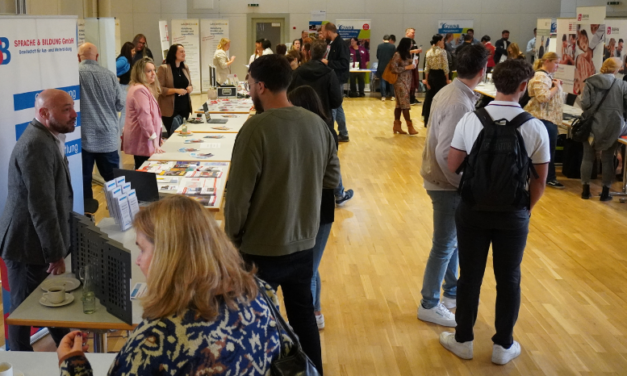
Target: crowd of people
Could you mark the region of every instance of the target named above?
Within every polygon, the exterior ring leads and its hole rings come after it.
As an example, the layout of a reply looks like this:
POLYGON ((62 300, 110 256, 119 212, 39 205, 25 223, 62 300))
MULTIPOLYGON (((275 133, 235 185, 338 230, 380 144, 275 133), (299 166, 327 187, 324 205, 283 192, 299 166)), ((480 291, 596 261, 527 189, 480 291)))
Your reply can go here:
MULTIPOLYGON (((224 214, 224 232, 200 203, 179 195, 154 203, 138 214, 134 222, 140 254, 136 263, 146 277, 148 295, 143 299, 144 317, 119 353, 108 374, 183 374, 210 373, 265 375, 273 363, 301 348, 322 376, 323 372, 319 330, 324 328, 319 267, 332 228, 335 207, 349 201, 355 192, 344 189, 337 150, 339 143, 349 141, 343 104, 343 84, 348 83, 361 97, 364 82, 348 73, 351 67, 368 65, 370 57, 355 38, 346 44, 333 23, 323 24, 318 40, 306 35, 274 53, 268 40, 257 40, 246 79, 256 112, 241 128, 233 149, 224 214), (275 290, 281 287, 289 324, 298 336, 297 342, 277 324, 275 290)), ((546 52, 531 65, 505 31, 493 47, 489 35, 477 40, 471 28, 459 46, 453 46, 451 36, 434 35, 426 55, 423 84, 428 88, 423 108, 427 132, 420 171, 433 208, 432 246, 425 270, 417 318, 456 330, 441 332, 440 344, 462 359, 473 359, 473 332, 488 252, 492 245, 497 287, 492 362, 504 365, 521 354, 521 346, 512 336, 521 303, 521 265, 529 229, 530 216, 547 187, 564 188, 557 180, 554 163, 557 133, 563 110, 562 83, 553 77, 560 63, 557 53, 546 52), (493 101, 476 111, 479 96, 474 90, 490 69, 497 93, 493 101), (498 160, 508 176, 480 181, 493 171, 484 166, 498 160), (501 148, 487 148, 485 143, 503 138, 502 148, 517 147, 515 153, 501 153, 501 148), (526 92, 530 99, 523 109, 519 103, 526 92)), ((107 181, 119 164, 119 148, 134 157, 136 169, 155 153, 162 153, 162 124, 169 137, 191 112, 192 79, 185 61, 185 46, 173 43, 158 70, 142 34, 123 45, 117 60, 117 76, 98 64, 98 48, 88 42, 79 47, 84 191, 90 199, 93 163, 107 181)), ((0 219, 1 255, 7 264, 13 311, 50 274, 62 274, 69 249, 69 219, 73 198, 67 159, 64 154, 64 135, 73 131, 77 118, 72 98, 61 90, 49 89, 37 96, 34 118, 11 154, 7 205, 0 219)), ((617 138, 626 134, 627 83, 614 77, 622 65, 610 56, 599 72, 586 80, 581 101, 584 112, 593 108, 592 142, 584 142, 584 159, 581 166, 582 198, 590 199, 590 177, 595 153, 601 152, 604 167, 602 201, 609 200, 617 138)), ((414 40, 416 30, 409 28, 395 48, 396 36, 387 35, 377 49, 378 73, 382 78, 387 67, 397 77, 393 85, 381 78, 382 101, 392 89, 395 101, 393 133, 403 134, 401 114, 410 134, 417 134, 409 114, 419 85, 418 64, 421 49, 414 40)), ((86 334, 51 328, 63 375, 93 374, 86 356, 86 334)), ((226 56, 231 42, 223 37, 213 58, 219 83, 223 83, 235 58, 226 56)), ((31 351, 28 327, 9 326, 9 343, 13 350, 31 351)))

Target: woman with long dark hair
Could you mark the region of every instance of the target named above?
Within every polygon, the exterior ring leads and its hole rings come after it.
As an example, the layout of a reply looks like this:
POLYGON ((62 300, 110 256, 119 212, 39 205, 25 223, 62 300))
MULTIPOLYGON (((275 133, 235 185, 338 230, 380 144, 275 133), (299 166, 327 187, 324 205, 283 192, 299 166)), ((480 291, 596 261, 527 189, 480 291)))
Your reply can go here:
MULTIPOLYGON (((126 42, 122 47, 120 53, 116 59, 116 69, 120 87, 124 97, 124 102, 126 102, 126 97, 130 80, 133 57, 134 55, 134 44, 130 42, 126 42)), ((119 127, 120 133, 123 128, 125 119, 126 106, 121 110, 121 115, 119 119, 119 127)))
MULTIPOLYGON (((317 325, 320 330, 324 328, 324 317, 321 311, 320 295, 321 293, 321 280, 318 270, 331 230, 332 224, 334 220, 335 202, 334 189, 323 189, 322 194, 320 217, 320 226, 316 238, 316 242, 313 251, 314 256, 313 275, 311 286, 315 314, 317 325)), ((295 106, 299 106, 312 112, 318 115, 327 123, 329 119, 325 113, 320 99, 314 89, 310 86, 304 85, 296 88, 288 94, 288 100, 295 106)), ((336 149, 338 144, 337 137, 334 130, 330 130, 334 135, 336 143, 336 149)))
POLYGON ((165 63, 160 66, 158 70, 157 75, 162 91, 158 99, 163 122, 169 137, 175 130, 172 126, 174 118, 178 115, 183 119, 188 119, 192 109, 190 94, 193 89, 189 69, 185 64, 185 48, 180 44, 174 44, 169 48, 165 63))
POLYGON ((425 127, 428 123, 431 104, 434 97, 439 91, 442 88, 451 82, 448 77, 449 73, 449 64, 447 54, 444 48, 444 39, 442 35, 438 34, 432 36, 432 46, 426 55, 426 63, 424 72, 425 78, 423 82, 426 86, 428 90, 423 104, 422 113, 424 119, 425 127))
POLYGON ((393 133, 406 134, 408 133, 402 130, 400 117, 402 113, 408 127, 409 134, 414 135, 418 133, 413 126, 410 114, 410 92, 412 80, 412 70, 416 68, 411 57, 410 49, 413 41, 409 38, 402 38, 390 63, 390 67, 392 72, 398 75, 394 88, 396 100, 396 106, 394 112, 394 120, 393 133))

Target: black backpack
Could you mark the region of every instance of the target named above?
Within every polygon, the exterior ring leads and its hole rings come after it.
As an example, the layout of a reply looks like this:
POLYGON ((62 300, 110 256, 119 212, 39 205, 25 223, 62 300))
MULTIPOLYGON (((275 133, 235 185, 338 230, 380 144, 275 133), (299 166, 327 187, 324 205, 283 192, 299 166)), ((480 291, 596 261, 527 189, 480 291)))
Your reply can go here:
POLYGON ((522 135, 518 131, 519 126, 534 118, 529 113, 523 112, 509 122, 503 119, 494 121, 485 109, 480 109, 474 112, 484 126, 479 134, 470 152, 456 172, 463 172, 458 191, 462 197, 462 201, 468 205, 474 210, 483 211, 514 211, 530 208, 530 198, 528 190, 528 186, 531 174, 537 178, 538 176, 527 153, 522 135))

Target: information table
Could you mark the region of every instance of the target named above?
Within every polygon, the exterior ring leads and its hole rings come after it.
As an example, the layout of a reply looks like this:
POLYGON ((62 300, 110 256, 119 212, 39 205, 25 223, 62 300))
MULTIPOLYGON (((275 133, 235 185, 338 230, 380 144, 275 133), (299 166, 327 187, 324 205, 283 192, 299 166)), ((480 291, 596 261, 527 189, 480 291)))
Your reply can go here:
MULTIPOLYGON (((188 131, 195 133, 238 133, 241 128, 248 119, 250 115, 248 114, 213 114, 210 119, 217 120, 226 120, 226 123, 222 124, 218 124, 206 123, 204 113, 201 118, 203 123, 198 124, 192 123, 187 123, 188 131)), ((180 128, 174 132, 180 133, 180 128)))
POLYGON ((186 144, 180 140, 186 137, 174 135, 163 144, 161 148, 166 152, 164 153, 155 153, 148 159, 151 161, 189 161, 212 162, 230 162, 234 143, 229 141, 223 141, 223 139, 206 139, 193 135, 185 138, 194 139, 203 139, 203 143, 195 144, 186 144))
MULTIPOLYGON (((15 371, 21 371, 24 376, 59 376, 58 357, 56 352, 22 352, 10 351, 8 352, 0 352, 0 363, 5 362, 12 364, 14 371, 14 376, 18 375, 15 371)), ((92 367, 94 376, 106 376, 111 365, 115 358, 116 354, 103 354, 85 353, 92 367)))
MULTIPOLYGON (((127 324, 109 313, 97 300, 95 313, 91 314, 83 313, 81 297, 82 297, 82 287, 70 292, 74 297, 74 301, 68 305, 62 307, 52 308, 41 305, 39 301, 44 292, 39 286, 17 309, 6 320, 7 324, 42 327, 78 328, 93 331, 94 335, 94 345, 95 351, 100 352, 106 351, 104 342, 103 331, 110 330, 133 330, 142 320, 143 309, 138 300, 132 300, 132 308, 133 314, 132 325, 127 324)), ((125 248, 131 251, 131 260, 133 260, 131 272, 131 288, 137 283, 146 281, 145 277, 134 261, 139 256, 139 249, 135 243, 135 231, 131 229, 125 232, 120 231, 119 226, 115 224, 113 218, 104 218, 98 226, 102 232, 106 233, 110 238, 123 244, 125 248)), ((71 256, 68 256, 65 261, 67 271, 71 268, 71 256)), ((61 276, 51 276, 48 278, 58 278, 61 276)))
MULTIPOLYGON (((238 98, 236 99, 220 99, 207 101, 206 103, 211 114, 248 114, 254 110, 252 99, 248 98, 238 98)), ((201 107, 196 113, 205 113, 201 107)))

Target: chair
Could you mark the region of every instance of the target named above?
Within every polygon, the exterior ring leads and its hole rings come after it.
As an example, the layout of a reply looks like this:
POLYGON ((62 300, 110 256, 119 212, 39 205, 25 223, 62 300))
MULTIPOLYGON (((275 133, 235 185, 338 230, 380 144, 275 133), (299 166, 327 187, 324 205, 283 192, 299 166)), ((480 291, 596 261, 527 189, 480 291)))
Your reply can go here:
POLYGON ((370 70, 371 68, 370 77, 370 90, 371 94, 376 92, 377 91, 377 87, 380 87, 380 79, 376 76, 376 72, 378 68, 378 62, 372 62, 371 65, 370 70))

